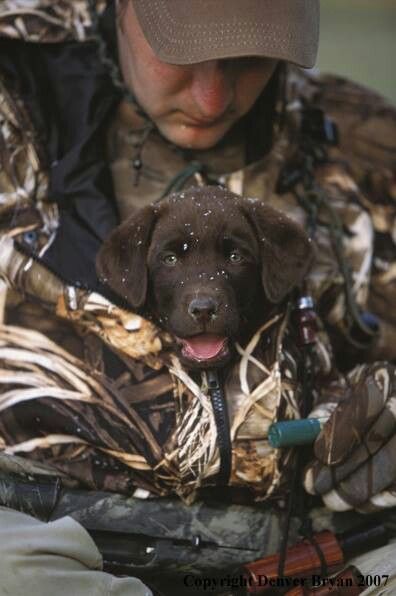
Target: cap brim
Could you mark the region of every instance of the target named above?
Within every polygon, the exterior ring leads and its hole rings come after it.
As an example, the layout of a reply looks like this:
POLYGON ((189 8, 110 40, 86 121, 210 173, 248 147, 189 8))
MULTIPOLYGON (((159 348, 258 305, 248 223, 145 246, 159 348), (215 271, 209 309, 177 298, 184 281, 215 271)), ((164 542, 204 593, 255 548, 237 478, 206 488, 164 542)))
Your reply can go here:
POLYGON ((191 64, 216 59, 250 56, 265 57, 288 61, 307 68, 312 67, 315 63, 318 48, 319 32, 319 0, 208 0, 132 0, 141 27, 148 42, 160 60, 174 64, 191 64))

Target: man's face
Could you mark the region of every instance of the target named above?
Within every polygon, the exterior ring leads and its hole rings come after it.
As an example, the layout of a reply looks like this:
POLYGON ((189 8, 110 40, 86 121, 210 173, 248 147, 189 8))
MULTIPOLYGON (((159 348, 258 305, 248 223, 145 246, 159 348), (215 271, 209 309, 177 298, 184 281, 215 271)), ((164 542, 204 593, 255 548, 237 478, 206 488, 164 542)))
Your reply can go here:
POLYGON ((277 60, 250 57, 208 61, 190 65, 173 65, 159 60, 144 37, 131 2, 120 3, 120 14, 118 30, 118 39, 121 68, 125 82, 133 91, 140 104, 166 138, 181 147, 195 149, 207 149, 215 145, 240 118, 249 111, 267 84, 277 64, 277 60))

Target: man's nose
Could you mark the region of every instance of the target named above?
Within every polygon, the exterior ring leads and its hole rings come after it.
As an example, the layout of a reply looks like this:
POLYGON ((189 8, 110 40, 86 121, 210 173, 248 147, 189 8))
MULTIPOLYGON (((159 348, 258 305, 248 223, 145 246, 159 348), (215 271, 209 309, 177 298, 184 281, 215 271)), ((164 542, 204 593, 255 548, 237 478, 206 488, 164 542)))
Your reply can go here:
POLYGON ((227 110, 233 101, 234 93, 234 82, 232 73, 232 69, 228 68, 225 60, 211 60, 194 65, 193 79, 192 84, 192 95, 201 116, 208 119, 215 119, 221 117, 227 110))
POLYGON ((191 317, 196 321, 201 323, 208 322, 213 319, 216 315, 218 310, 218 305, 216 301, 211 297, 207 296, 203 296, 192 299, 188 307, 188 312, 191 317))

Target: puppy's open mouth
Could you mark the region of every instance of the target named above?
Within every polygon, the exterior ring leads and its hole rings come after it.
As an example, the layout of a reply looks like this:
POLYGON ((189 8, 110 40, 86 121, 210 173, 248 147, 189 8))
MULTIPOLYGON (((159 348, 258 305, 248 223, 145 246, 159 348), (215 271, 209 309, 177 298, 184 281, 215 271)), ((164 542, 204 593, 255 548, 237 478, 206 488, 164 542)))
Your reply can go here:
POLYGON ((225 337, 208 334, 202 334, 187 338, 176 338, 181 347, 182 354, 187 360, 198 362, 210 362, 219 360, 228 355, 229 351, 228 346, 228 339, 225 337))

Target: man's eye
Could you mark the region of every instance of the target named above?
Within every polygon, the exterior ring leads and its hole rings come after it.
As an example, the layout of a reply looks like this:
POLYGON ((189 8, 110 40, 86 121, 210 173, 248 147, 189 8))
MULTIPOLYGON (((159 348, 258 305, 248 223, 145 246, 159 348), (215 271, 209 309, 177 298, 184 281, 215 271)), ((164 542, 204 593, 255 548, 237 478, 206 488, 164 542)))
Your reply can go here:
POLYGON ((231 263, 236 264, 241 263, 244 259, 240 251, 236 249, 232 249, 234 250, 231 250, 228 256, 228 258, 231 263))
POLYGON ((174 266, 178 262, 178 258, 176 254, 174 253, 168 253, 162 257, 162 261, 167 265, 170 266, 174 266))

